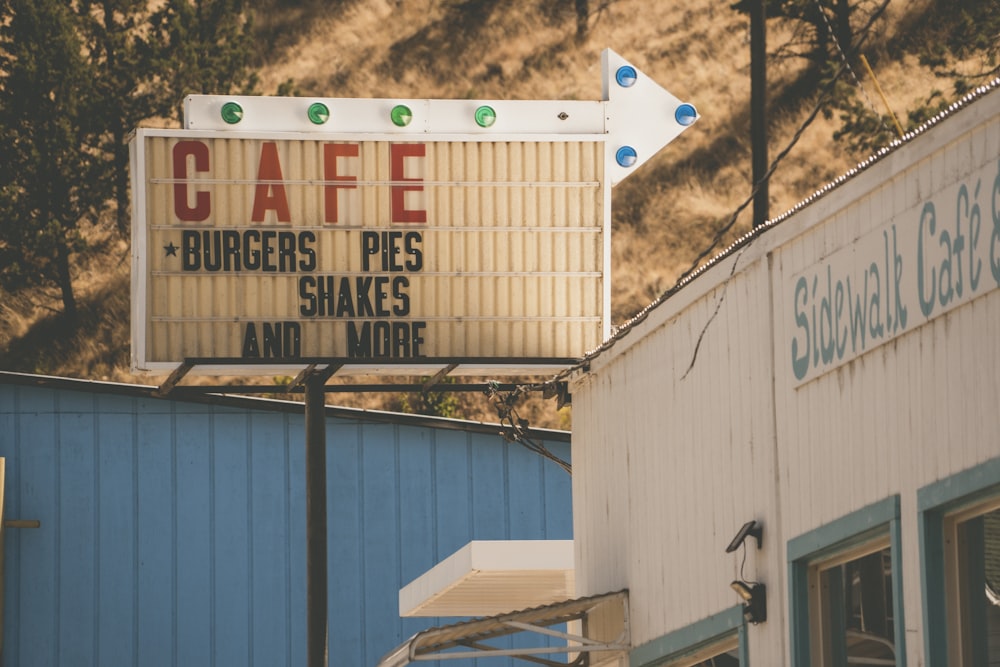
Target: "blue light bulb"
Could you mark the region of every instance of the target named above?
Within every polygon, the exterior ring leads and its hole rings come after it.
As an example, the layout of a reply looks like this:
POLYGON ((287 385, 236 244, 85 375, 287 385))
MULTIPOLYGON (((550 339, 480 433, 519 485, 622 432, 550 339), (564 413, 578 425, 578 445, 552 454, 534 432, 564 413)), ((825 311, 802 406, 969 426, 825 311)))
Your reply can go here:
POLYGON ((637 160, 637 151, 632 147, 627 145, 620 147, 616 153, 616 160, 619 165, 626 168, 633 166, 637 160))
POLYGON ((637 72, 633 66, 625 65, 617 69, 615 76, 616 82, 622 87, 628 88, 634 85, 637 79, 637 72))
POLYGON ((697 112, 694 106, 688 103, 683 103, 677 107, 675 114, 675 118, 678 123, 683 126, 689 126, 694 123, 697 118, 697 112))

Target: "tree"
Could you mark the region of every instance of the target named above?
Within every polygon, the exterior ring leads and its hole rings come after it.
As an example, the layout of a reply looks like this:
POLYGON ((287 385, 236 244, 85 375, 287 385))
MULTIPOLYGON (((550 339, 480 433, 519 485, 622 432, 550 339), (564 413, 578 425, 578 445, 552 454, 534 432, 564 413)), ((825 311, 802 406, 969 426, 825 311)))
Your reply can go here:
MULTIPOLYGON (((892 138, 892 120, 878 114, 857 99, 852 77, 843 75, 846 67, 852 72, 859 71, 861 49, 876 33, 878 20, 888 4, 888 0, 765 0, 766 18, 792 25, 792 37, 777 49, 774 58, 803 58, 810 64, 800 82, 812 86, 812 91, 823 91, 830 101, 822 110, 827 119, 838 111, 843 125, 834 134, 835 139, 844 139, 852 149, 865 151, 885 143, 892 138)), ((748 0, 741 0, 731 7, 739 12, 748 13, 750 5, 748 0)))
POLYGON ((157 112, 164 117, 179 117, 183 96, 190 94, 224 94, 232 92, 252 93, 257 83, 256 74, 249 68, 253 52, 252 24, 245 0, 166 0, 165 4, 151 18, 152 32, 149 39, 153 49, 155 67, 165 94, 160 96, 157 112))
POLYGON ((930 67, 938 76, 950 78, 955 81, 956 94, 964 94, 978 82, 995 77, 1000 73, 1000 0, 935 0, 925 19, 915 30, 917 38, 910 45, 918 55, 921 63, 930 67), (979 60, 978 66, 970 65, 960 69, 957 65, 959 60, 979 60))
MULTIPOLYGON (((1000 0, 934 0, 915 16, 908 30, 895 46, 899 58, 905 54, 916 55, 921 63, 942 79, 950 82, 955 97, 963 95, 980 82, 995 76, 1000 72, 1000 0)), ((856 152, 871 152, 896 138, 891 117, 874 111, 870 106, 854 98, 839 103, 842 126, 833 137, 846 142, 856 152)), ((918 101, 906 114, 906 129, 917 127, 946 108, 952 99, 940 90, 934 90, 924 99, 918 101)))
MULTIPOLYGON (((851 57, 858 38, 858 29, 869 24, 871 18, 883 10, 875 0, 766 0, 766 19, 781 21, 793 25, 793 37, 779 47, 774 56, 781 58, 802 58, 807 60, 814 71, 823 71, 831 63, 840 62, 841 54, 851 57)), ((731 6, 737 11, 745 14, 749 12, 747 0, 741 0, 731 6)))
POLYGON ((167 118, 176 116, 185 93, 249 91, 256 81, 249 68, 252 53, 251 26, 245 0, 166 0, 152 13, 146 0, 0 0, 0 156, 0 284, 12 288, 56 283, 61 290, 64 311, 72 320, 76 312, 69 256, 84 247, 77 227, 83 222, 96 223, 103 212, 113 206, 117 230, 125 237, 128 232, 128 133, 142 121, 155 116, 167 118))
POLYGON ((8 286, 56 284, 61 291, 64 312, 71 321, 77 314, 70 269, 70 254, 79 246, 78 223, 95 220, 106 194, 105 181, 98 177, 104 162, 94 149, 98 132, 94 114, 94 72, 86 60, 71 10, 63 0, 5 0, 2 5, 6 19, 0 23, 0 156, 0 262, 0 276, 8 286))
POLYGON ((108 157, 110 164, 104 176, 108 180, 114 201, 116 228, 123 237, 127 237, 129 229, 129 153, 126 141, 129 132, 141 121, 154 115, 156 110, 156 86, 152 85, 152 50, 144 35, 149 16, 147 0, 81 0, 77 6, 79 25, 89 59, 95 73, 94 87, 96 120, 103 130, 97 149, 108 157))
POLYGON ((600 17, 616 0, 574 0, 570 2, 563 0, 538 0, 536 6, 547 21, 553 24, 560 24, 568 19, 573 22, 574 30, 574 38, 577 44, 581 44, 586 41, 590 31, 592 17, 600 17))

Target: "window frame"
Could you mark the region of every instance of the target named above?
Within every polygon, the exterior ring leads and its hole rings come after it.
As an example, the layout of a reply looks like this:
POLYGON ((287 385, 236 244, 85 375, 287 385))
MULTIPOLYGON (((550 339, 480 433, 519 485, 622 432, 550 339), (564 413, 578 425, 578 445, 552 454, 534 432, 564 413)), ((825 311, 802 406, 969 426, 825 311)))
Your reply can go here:
POLYGON ((741 667, 747 667, 749 663, 747 636, 747 626, 742 605, 737 605, 634 648, 629 654, 629 667, 652 667, 671 663, 682 660, 703 660, 722 651, 731 650, 735 645, 741 667))
POLYGON ((958 524, 985 513, 988 509, 1000 507, 1000 458, 995 458, 917 489, 918 524, 923 612, 925 661, 928 666, 949 665, 950 651, 959 649, 949 646, 949 638, 958 631, 955 621, 949 618, 948 609, 955 606, 958 594, 955 559, 956 547, 946 548, 946 533, 954 536, 958 524), (949 606, 949 595, 953 597, 949 606))
POLYGON ((893 631, 897 667, 906 667, 905 626, 902 581, 902 555, 900 509, 900 496, 897 494, 859 509, 790 540, 787 544, 789 591, 791 664, 801 667, 808 667, 813 664, 812 638, 815 634, 820 612, 818 596, 810 596, 810 589, 818 582, 819 574, 816 565, 831 566, 889 546, 892 571, 893 631))

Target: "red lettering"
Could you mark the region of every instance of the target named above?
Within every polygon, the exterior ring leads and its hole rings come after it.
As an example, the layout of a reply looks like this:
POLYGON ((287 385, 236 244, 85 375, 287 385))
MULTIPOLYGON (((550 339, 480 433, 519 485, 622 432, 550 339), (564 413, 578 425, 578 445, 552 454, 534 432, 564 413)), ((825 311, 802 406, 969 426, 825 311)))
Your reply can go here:
POLYGON ((187 177, 187 157, 194 157, 194 170, 198 172, 207 172, 210 167, 210 155, 208 146, 204 142, 188 140, 175 143, 172 154, 174 186, 174 210, 177 217, 182 221, 191 221, 198 222, 206 220, 210 214, 210 193, 202 191, 196 192, 194 206, 189 205, 187 177))
POLYGON ((291 218, 277 150, 276 142, 266 142, 262 144, 252 214, 252 222, 263 222, 267 210, 275 210, 279 222, 290 222, 291 218))
POLYGON ((329 182, 356 183, 357 176, 339 175, 337 168, 337 157, 359 157, 359 146, 355 144, 325 144, 323 148, 324 160, 324 178, 327 183, 324 187, 325 195, 325 223, 339 223, 338 210, 338 189, 342 188, 349 189, 356 189, 358 185, 333 185, 329 182))
POLYGON ((397 183, 408 182, 423 182, 424 178, 405 178, 404 159, 409 158, 424 157, 426 148, 425 144, 391 144, 390 149, 390 177, 393 182, 391 189, 391 216, 392 222, 416 223, 425 223, 427 220, 426 209, 407 209, 405 205, 404 196, 406 192, 422 192, 424 188, 422 185, 401 185, 397 183))

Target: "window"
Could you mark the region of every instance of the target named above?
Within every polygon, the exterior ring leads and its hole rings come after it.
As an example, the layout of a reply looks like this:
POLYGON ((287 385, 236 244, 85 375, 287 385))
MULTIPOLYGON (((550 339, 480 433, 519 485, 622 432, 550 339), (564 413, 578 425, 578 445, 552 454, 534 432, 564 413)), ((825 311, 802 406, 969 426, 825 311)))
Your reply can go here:
POLYGON ((1000 665, 1000 545, 1000 507, 977 507, 971 512, 949 517, 944 526, 946 545, 951 547, 946 555, 946 587, 954 593, 946 597, 946 604, 949 608, 949 644, 955 644, 955 650, 948 663, 952 665, 1000 665))
POLYGON ((743 609, 741 605, 702 620, 633 649, 629 657, 630 667, 737 667, 747 665, 746 625, 743 616, 743 609))
POLYGON ((887 539, 875 545, 865 545, 864 553, 853 552, 832 562, 825 562, 811 567, 811 575, 817 582, 810 587, 817 591, 819 614, 812 633, 817 639, 817 648, 822 653, 821 665, 855 664, 860 665, 895 665, 891 548, 880 544, 887 539))
POLYGON ((740 663, 738 652, 738 639, 734 637, 729 641, 709 646, 693 655, 677 660, 661 663, 662 665, 672 667, 739 667, 740 663), (728 644, 732 648, 727 648, 728 644))
POLYGON ((918 504, 921 514, 920 519, 927 664, 961 667, 1000 665, 1000 458, 924 488, 918 494, 918 504))
POLYGON ((899 556, 899 507, 898 496, 865 508, 792 540, 788 546, 790 567, 792 648, 793 664, 803 667, 810 665, 820 666, 867 665, 904 666, 905 652, 896 648, 902 645, 903 629, 901 615, 899 556))
POLYGON ((709 656, 700 656, 695 658, 696 662, 686 661, 678 661, 675 663, 667 663, 679 667, 739 667, 740 663, 738 653, 738 649, 735 645, 738 643, 735 639, 731 642, 734 647, 728 650, 722 646, 713 646, 708 649, 709 656))

